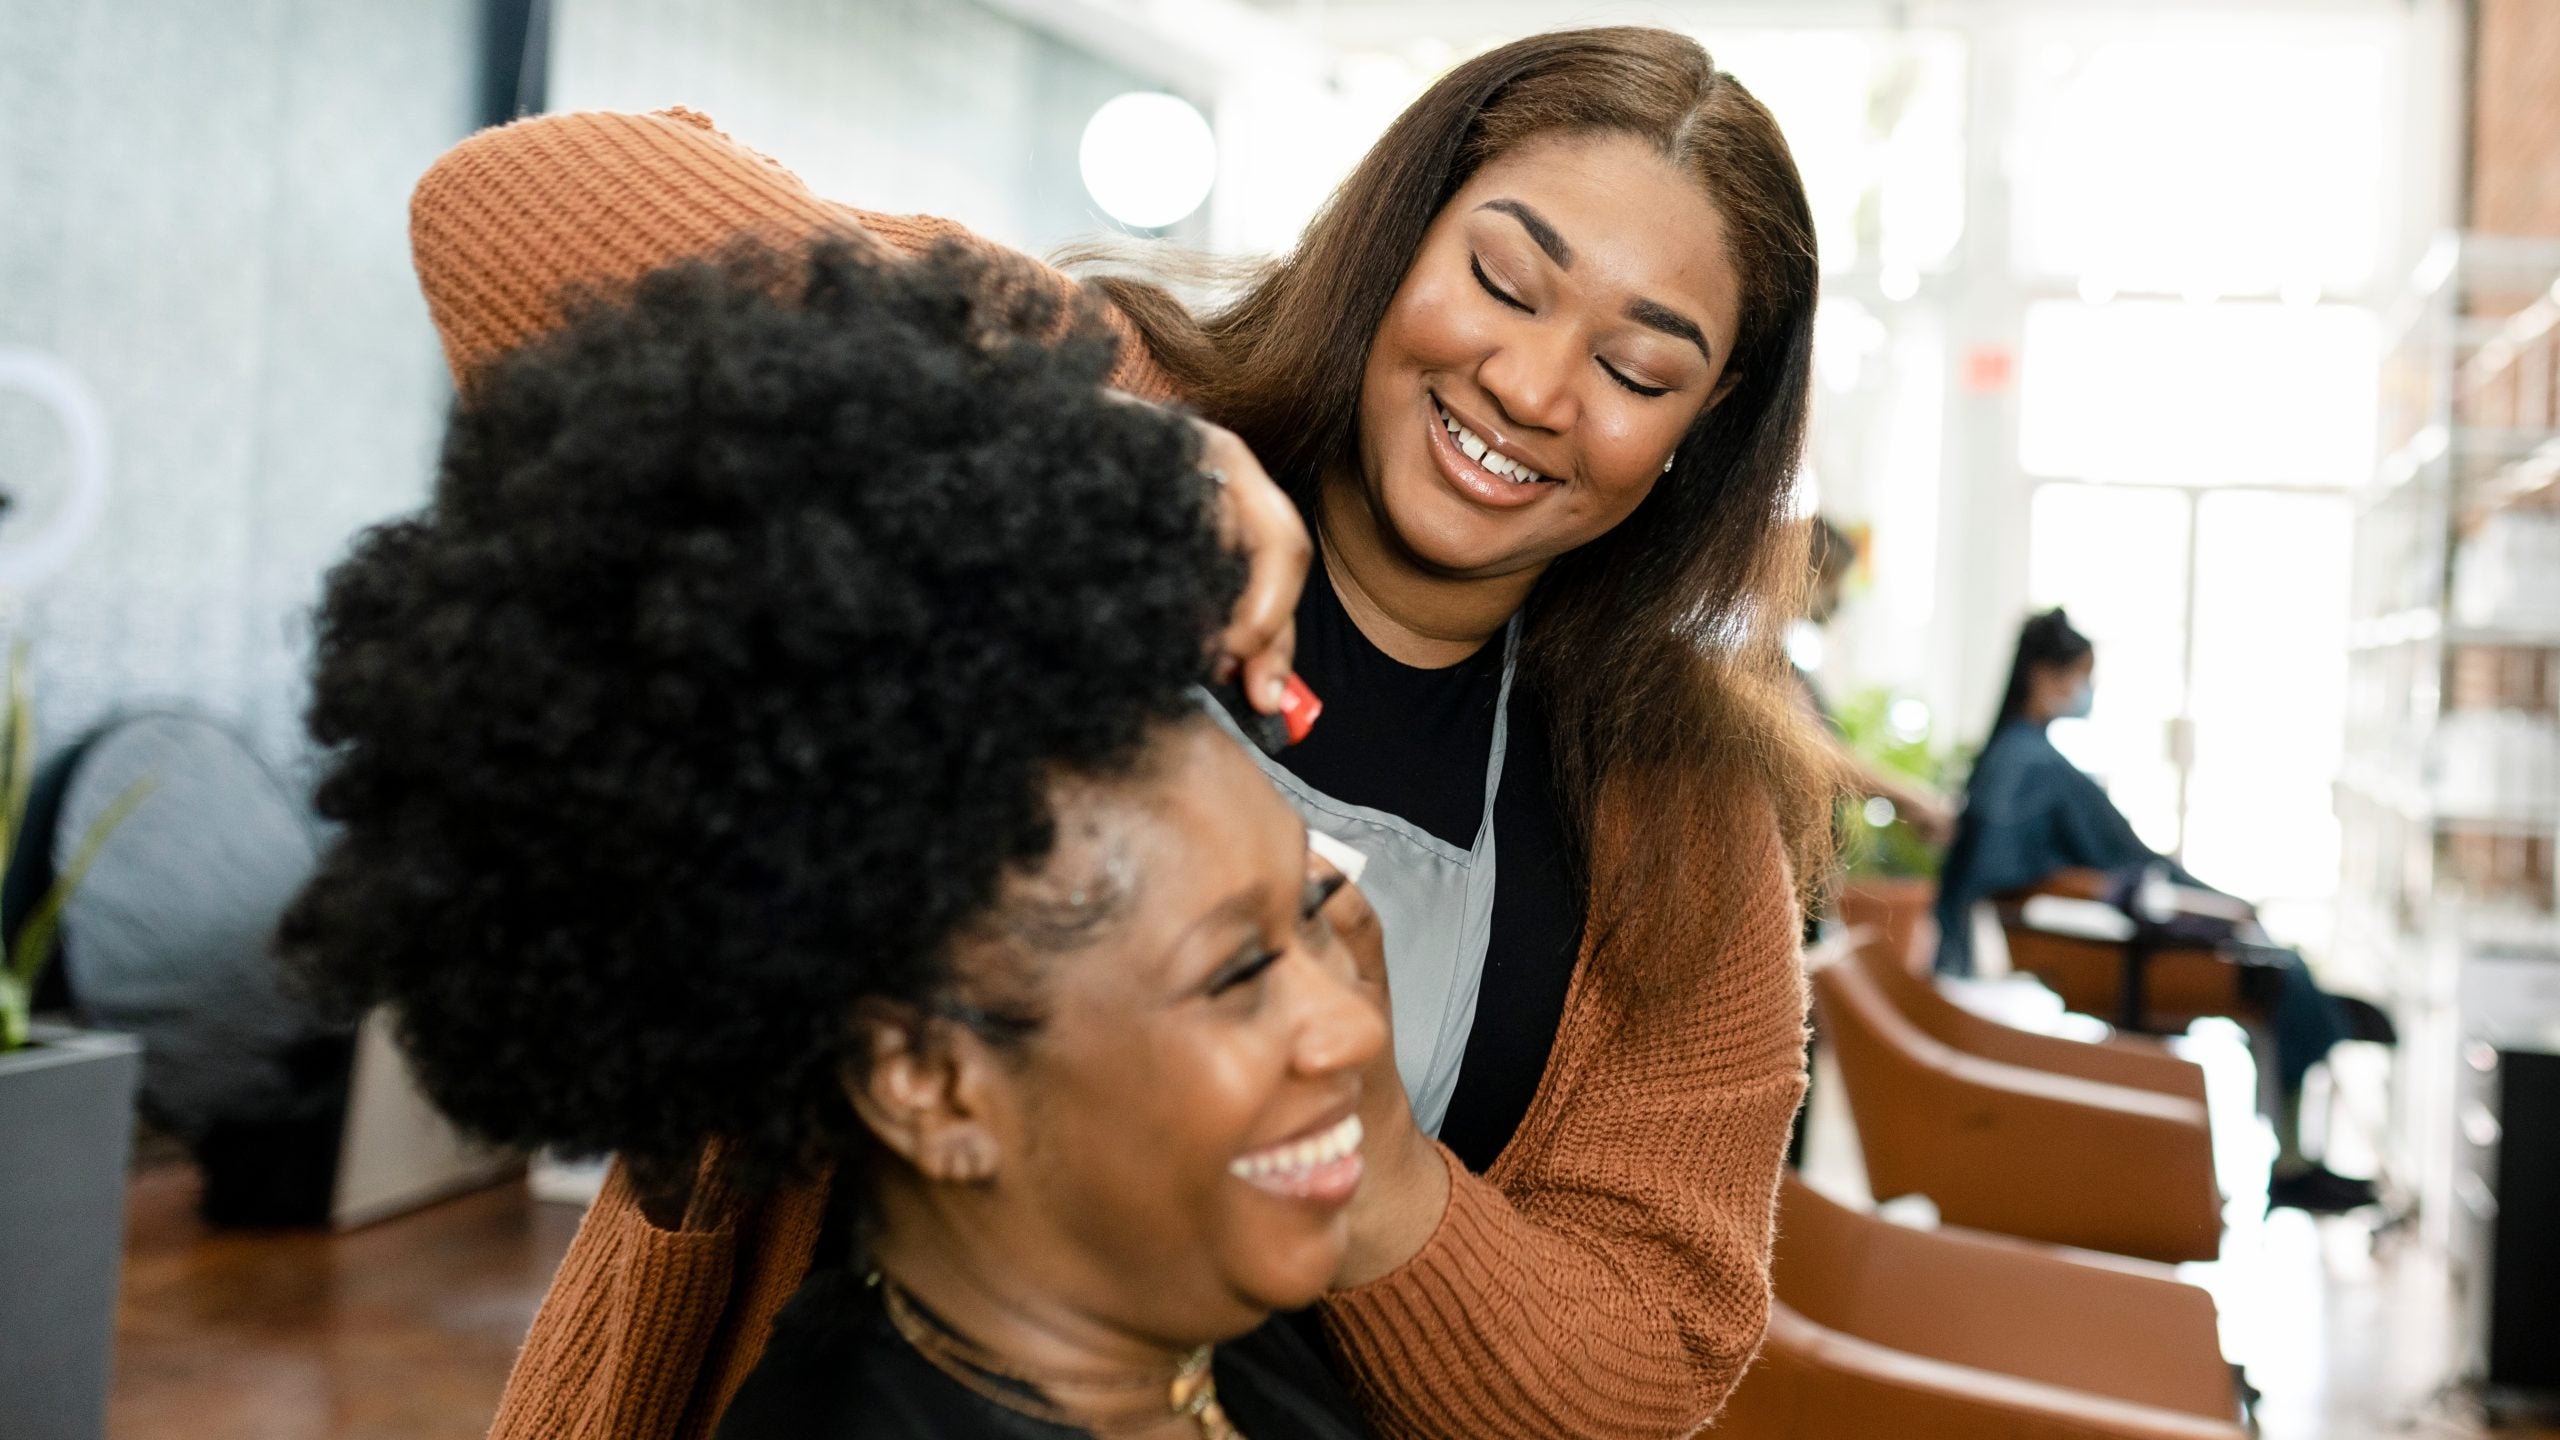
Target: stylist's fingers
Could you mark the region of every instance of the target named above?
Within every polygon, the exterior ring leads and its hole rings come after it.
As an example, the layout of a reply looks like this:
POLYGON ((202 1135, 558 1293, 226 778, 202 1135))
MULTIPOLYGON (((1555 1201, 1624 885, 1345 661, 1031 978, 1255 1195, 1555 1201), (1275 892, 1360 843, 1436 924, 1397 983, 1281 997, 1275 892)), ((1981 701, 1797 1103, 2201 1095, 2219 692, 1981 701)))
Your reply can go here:
POLYGON ((1227 538, 1247 560, 1247 582, 1219 637, 1219 672, 1222 677, 1240 668, 1248 701, 1259 711, 1275 714, 1281 708, 1284 686, 1294 664, 1294 614, 1313 552, 1308 530, 1295 505, 1271 478, 1241 439, 1221 427, 1199 421, 1203 435, 1202 464, 1221 476, 1222 522, 1227 538))
POLYGON ((1267 714, 1281 711, 1284 688, 1293 671, 1295 634, 1293 615, 1283 621, 1270 640, 1243 662, 1243 682, 1255 708, 1267 714))

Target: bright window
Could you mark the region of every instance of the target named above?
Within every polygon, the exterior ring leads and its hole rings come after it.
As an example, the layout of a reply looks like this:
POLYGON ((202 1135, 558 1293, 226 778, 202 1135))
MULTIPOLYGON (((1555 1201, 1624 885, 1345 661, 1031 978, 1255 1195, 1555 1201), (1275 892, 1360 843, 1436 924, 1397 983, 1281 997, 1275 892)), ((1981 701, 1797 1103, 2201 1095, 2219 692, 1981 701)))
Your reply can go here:
POLYGON ((1866 33, 1849 31, 1758 30, 1700 36, 1722 69, 1732 72, 1772 111, 1786 135, 1814 210, 1823 269, 1836 274, 1869 264, 1911 275, 1939 268, 1950 258, 1964 225, 1966 46, 1959 36, 1937 32, 1866 33))
POLYGON ((2338 883, 2339 853, 2331 785, 2342 758, 2348 569, 2351 553, 2352 503, 2340 495, 2225 492, 2198 496, 2193 674, 2194 764, 2189 775, 2186 862, 2199 876, 2242 895, 2265 899, 2327 896, 2338 883))
POLYGON ((2378 26, 2354 20, 2322 22, 2306 17, 2282 23, 2180 24, 2175 35, 2053 27, 2027 33, 2014 153, 2016 257, 2024 270, 2130 291, 2235 294, 2362 291, 2373 278, 2383 215, 2384 157, 2398 140, 2386 132, 2388 67, 2378 26))
POLYGON ((2025 322, 2021 386, 2020 463, 2038 476, 2177 484, 2348 485, 2365 475, 2373 461, 2377 329, 2371 313, 2355 307, 2132 301, 2047 301, 2030 305, 2025 322))
POLYGON ((2181 845, 2177 767, 2167 746, 2168 726, 2185 706, 2188 496, 2174 491, 2061 484, 2038 487, 2030 518, 2030 596, 2036 608, 2060 605, 2096 646, 2095 705, 2089 719, 2056 721, 2049 735, 2071 760, 2100 780, 2149 846, 2166 853, 2181 845))

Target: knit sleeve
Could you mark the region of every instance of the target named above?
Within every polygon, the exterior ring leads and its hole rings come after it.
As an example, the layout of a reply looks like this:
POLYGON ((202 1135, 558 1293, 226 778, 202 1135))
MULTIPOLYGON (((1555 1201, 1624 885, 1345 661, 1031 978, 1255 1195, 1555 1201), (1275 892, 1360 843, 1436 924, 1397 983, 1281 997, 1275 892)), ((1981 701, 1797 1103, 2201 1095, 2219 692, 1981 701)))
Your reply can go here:
POLYGON ((1398 1272, 1325 1302, 1326 1322, 1383 1437, 1568 1440, 1687 1436, 1710 1421, 1758 1348, 1766 1322, 1775 1188, 1790 1120, 1804 1093, 1805 996, 1796 943, 1796 911, 1773 820, 1738 847, 1717 847, 1720 872, 1711 887, 1656 900, 1601 926, 1582 960, 1549 1070, 1520 1132, 1486 1178, 1469 1174, 1447 1152, 1451 1199, 1434 1237, 1398 1272))
MULTIPOLYGON (((476 134, 444 153, 421 178, 411 196, 411 256, 456 383, 466 389, 490 362, 563 322, 565 299, 579 291, 609 290, 680 259, 707 257, 744 238, 787 246, 831 238, 873 240, 908 255, 951 241, 1001 261, 1007 281, 1045 288, 1063 298, 1078 289, 1071 277, 938 217, 876 213, 820 197, 787 168, 728 137, 696 111, 670 109, 647 113, 571 112, 533 117, 476 134)), ((1119 311, 1104 305, 1102 318, 1123 340, 1114 385, 1153 400, 1172 399, 1173 387, 1119 311)))
POLYGON ((618 1159, 553 1278, 509 1376, 488 1440, 706 1440, 761 1353, 775 1317, 808 1271, 824 1218, 827 1176, 811 1176, 749 1199, 722 1180, 722 1154, 716 1142, 706 1152, 682 1224, 666 1229, 649 1219, 618 1159))
MULTIPOLYGON (((1078 283, 1062 271, 1018 252, 1006 250, 954 221, 926 215, 896 215, 851 209, 868 233, 907 255, 921 254, 945 240, 1004 258, 1009 272, 1036 286, 1051 287, 1062 297, 1078 289, 1078 283)), ((1099 317, 1120 341, 1120 358, 1111 376, 1113 387, 1159 404, 1180 398, 1173 380, 1152 358, 1135 326, 1119 308, 1106 302, 1096 306, 1099 317)))
POLYGON ((690 1400, 691 1386, 723 1312, 736 1267, 734 1239, 727 1225, 669 1230, 648 1223, 618 1162, 556 1273, 508 1379, 489 1440, 671 1440, 690 1400))

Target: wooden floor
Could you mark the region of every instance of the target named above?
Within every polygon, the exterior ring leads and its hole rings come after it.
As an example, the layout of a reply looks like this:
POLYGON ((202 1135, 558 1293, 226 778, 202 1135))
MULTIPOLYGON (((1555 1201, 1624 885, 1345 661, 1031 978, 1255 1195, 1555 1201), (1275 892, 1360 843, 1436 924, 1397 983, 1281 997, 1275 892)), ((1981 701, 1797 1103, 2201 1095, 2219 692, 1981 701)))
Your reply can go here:
POLYGON ((533 1203, 517 1181, 352 1233, 214 1231, 195 1218, 196 1174, 181 1161, 138 1171, 129 1192, 128 1230, 109 1421, 109 1440, 477 1440, 484 1433, 518 1343, 578 1222, 574 1208, 533 1203))

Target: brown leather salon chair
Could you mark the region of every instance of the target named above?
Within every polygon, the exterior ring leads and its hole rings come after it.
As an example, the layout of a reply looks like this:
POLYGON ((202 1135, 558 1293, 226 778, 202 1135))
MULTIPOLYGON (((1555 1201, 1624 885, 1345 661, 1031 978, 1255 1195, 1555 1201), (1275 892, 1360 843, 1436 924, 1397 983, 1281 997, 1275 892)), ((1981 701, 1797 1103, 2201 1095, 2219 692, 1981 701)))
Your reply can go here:
POLYGON ((2028 1037, 2007 1040, 1925 1007, 1939 1034, 1907 1017, 1867 962, 1843 959, 1815 971, 1813 984, 1823 1030, 1835 1050, 1873 1192, 1879 1199, 1925 1193, 1947 1223, 2030 1239, 2170 1262, 2210 1259, 2217 1253, 2221 1228, 2209 1126, 2199 1077, 2118 1056, 2076 1056, 2056 1064, 2059 1052, 2028 1037), (1997 1053, 1974 1053, 1941 1036, 1966 1037, 1997 1053))
POLYGON ((2118 1034, 2096 1042, 2035 1033, 1975 1013, 1947 998, 1932 980, 1895 961, 1886 949, 1865 945, 1839 963, 1855 964, 1905 1019, 1929 1036, 1961 1052, 1989 1060, 2107 1084, 2128 1086, 2205 1104, 2205 1077, 2202 1067, 2172 1054, 2154 1038, 2118 1034))
POLYGON ((2105 877, 2096 872, 2064 871, 2030 893, 2006 898, 1995 904, 2012 970, 2033 975, 2060 995, 2067 1009, 2095 1016, 2131 1033, 2177 1034, 2203 1016, 2250 1017, 2240 992, 2240 966, 2208 945, 2149 946, 2137 941, 2130 921, 2093 897, 2103 892, 2105 877))
POLYGON ((1933 912, 1938 890, 1933 880, 1861 877, 1846 881, 1832 902, 1843 929, 1865 936, 1863 947, 1880 947, 1918 974, 1930 970, 1938 938, 1933 912))
POLYGON ((1772 1313, 1765 1346, 1710 1434, 1772 1440, 2243 1440, 2232 1374, 2219 1352, 2214 1305, 2204 1291, 2181 1283, 2161 1267, 1955 1230, 1914 1231, 1826 1200, 1789 1173, 1782 1182, 1772 1313))

